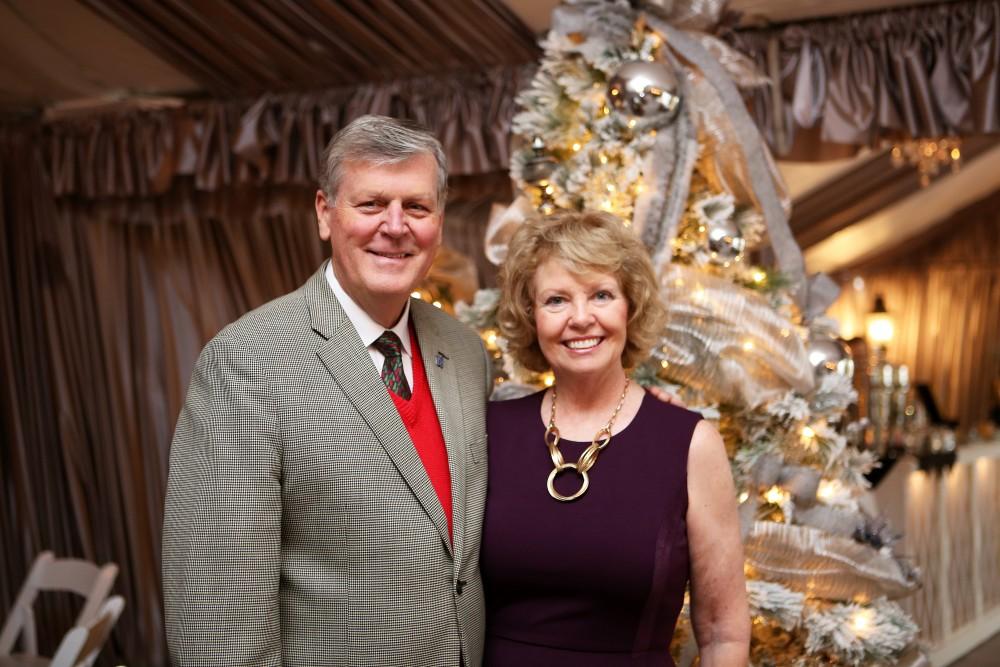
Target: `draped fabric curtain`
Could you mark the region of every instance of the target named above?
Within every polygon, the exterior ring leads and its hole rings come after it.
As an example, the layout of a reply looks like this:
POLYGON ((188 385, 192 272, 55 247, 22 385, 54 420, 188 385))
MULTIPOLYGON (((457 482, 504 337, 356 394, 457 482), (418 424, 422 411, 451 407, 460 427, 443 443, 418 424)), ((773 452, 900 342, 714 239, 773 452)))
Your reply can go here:
POLYGON ((890 263, 853 272, 863 278, 864 290, 855 290, 848 281, 840 298, 830 310, 830 315, 841 321, 846 336, 864 336, 864 316, 872 309, 874 297, 881 294, 895 323, 895 335, 888 347, 889 361, 908 364, 913 380, 930 384, 942 415, 959 420, 961 430, 971 432, 986 419, 998 398, 994 392, 994 383, 1000 381, 1000 216, 1000 196, 994 195, 942 225, 939 232, 922 247, 890 263))
MULTIPOLYGON (((0 217, 4 278, 0 294, 4 383, 0 395, 3 423, 0 469, 3 485, 0 521, 0 608, 7 611, 34 557, 43 550, 121 566, 115 590, 126 597, 129 612, 123 615, 101 664, 165 665, 166 660, 160 587, 160 536, 169 444, 196 356, 208 338, 242 313, 299 286, 330 253, 318 238, 313 207, 314 185, 236 182, 205 189, 197 174, 174 174, 168 193, 90 198, 82 193, 55 197, 44 147, 53 130, 31 123, 4 127, 0 133, 0 217)), ((510 197, 506 173, 494 172, 453 179, 444 242, 472 260, 484 281, 493 279, 482 253, 482 240, 491 200, 510 197)), ((41 648, 51 651, 79 609, 69 599, 49 596, 39 611, 41 648)))
POLYGON ((777 96, 770 86, 749 91, 750 108, 760 128, 777 155, 798 159, 823 159, 845 155, 845 146, 873 146, 886 137, 930 137, 997 132, 1000 126, 1000 4, 996 0, 966 0, 919 7, 898 9, 756 29, 734 30, 723 35, 732 46, 750 56, 762 72, 778 80, 777 96))
POLYGON ((195 102, 158 108, 139 108, 118 113, 65 118, 45 124, 46 157, 51 163, 53 192, 59 196, 75 195, 91 199, 121 197, 153 196, 171 192, 177 180, 189 177, 197 191, 213 191, 238 185, 315 185, 319 173, 322 150, 336 131, 360 115, 372 113, 416 120, 431 129, 443 143, 453 177, 506 170, 509 162, 509 130, 517 91, 528 82, 532 67, 510 67, 308 93, 266 96, 247 100, 195 102))
MULTIPOLYGON (((104 663, 166 664, 162 627, 159 566, 161 522, 169 442, 196 356, 206 339, 245 311, 300 285, 328 254, 316 237, 311 188, 240 187, 208 193, 198 192, 190 181, 180 182, 169 196, 130 200, 53 199, 37 143, 7 135, 2 165, 5 282, 3 286, 4 420, 2 470, 4 499, 0 520, 0 543, 4 544, 2 606, 7 609, 35 554, 46 549, 99 562, 115 561, 121 568, 116 588, 129 602, 104 663)), ((59 636, 48 628, 68 629, 76 609, 58 600, 41 614, 42 643, 51 650, 59 636)))

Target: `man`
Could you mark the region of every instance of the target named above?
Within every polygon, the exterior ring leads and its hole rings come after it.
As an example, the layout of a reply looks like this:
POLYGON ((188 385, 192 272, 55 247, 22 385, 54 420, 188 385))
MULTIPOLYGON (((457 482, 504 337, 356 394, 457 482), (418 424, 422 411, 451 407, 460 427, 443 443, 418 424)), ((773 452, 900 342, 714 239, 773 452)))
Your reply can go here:
POLYGON ((167 637, 175 665, 477 665, 481 661, 484 615, 478 559, 486 480, 485 402, 491 385, 488 360, 477 334, 410 294, 427 273, 441 240, 447 177, 443 148, 429 133, 391 118, 364 116, 344 128, 328 145, 315 205, 320 236, 331 243, 331 259, 299 289, 245 315, 218 334, 200 354, 173 440, 164 523, 163 571, 167 637))

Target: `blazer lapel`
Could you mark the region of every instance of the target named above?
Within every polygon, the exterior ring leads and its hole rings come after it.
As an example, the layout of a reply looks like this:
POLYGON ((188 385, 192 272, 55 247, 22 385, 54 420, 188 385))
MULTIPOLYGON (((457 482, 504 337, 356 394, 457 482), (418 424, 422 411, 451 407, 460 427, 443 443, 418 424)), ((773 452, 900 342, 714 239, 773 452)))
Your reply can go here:
POLYGON ((446 517, 424 467, 394 404, 362 341, 331 290, 322 269, 306 283, 304 288, 313 328, 328 340, 317 349, 317 354, 345 395, 382 445, 391 460, 434 524, 446 546, 451 550, 446 517))
POLYGON ((456 570, 461 562, 464 551, 466 516, 466 453, 465 431, 463 426, 461 398, 456 376, 456 364, 449 359, 449 351, 446 342, 433 325, 433 321, 425 310, 433 307, 419 300, 412 300, 410 313, 419 342, 421 357, 446 446, 451 480, 453 523, 453 534, 456 570))

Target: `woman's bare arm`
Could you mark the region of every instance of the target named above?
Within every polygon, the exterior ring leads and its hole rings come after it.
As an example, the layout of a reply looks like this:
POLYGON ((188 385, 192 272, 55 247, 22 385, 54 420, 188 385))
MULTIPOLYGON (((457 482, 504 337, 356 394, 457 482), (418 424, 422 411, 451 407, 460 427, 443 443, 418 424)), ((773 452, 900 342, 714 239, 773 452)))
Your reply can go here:
POLYGON ((748 664, 750 625, 744 574, 744 555, 741 541, 736 496, 729 463, 721 436, 708 422, 701 421, 695 429, 688 460, 688 495, 687 527, 691 562, 691 609, 693 626, 703 667, 743 667, 748 664))

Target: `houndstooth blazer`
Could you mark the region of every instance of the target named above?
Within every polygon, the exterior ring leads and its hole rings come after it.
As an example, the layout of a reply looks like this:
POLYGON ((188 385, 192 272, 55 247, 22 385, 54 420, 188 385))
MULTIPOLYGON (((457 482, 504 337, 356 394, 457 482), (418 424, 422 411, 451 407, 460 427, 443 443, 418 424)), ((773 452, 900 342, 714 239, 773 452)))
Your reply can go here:
POLYGON ((484 629, 483 595, 478 563, 486 484, 485 402, 490 385, 488 358, 477 335, 436 308, 414 299, 411 314, 447 448, 452 484, 454 544, 449 541, 446 517, 421 461, 363 343, 332 292, 321 269, 298 290, 250 312, 220 332, 200 354, 172 444, 165 510, 162 563, 167 635, 173 665, 343 665, 416 666, 477 665, 481 663, 484 629))

